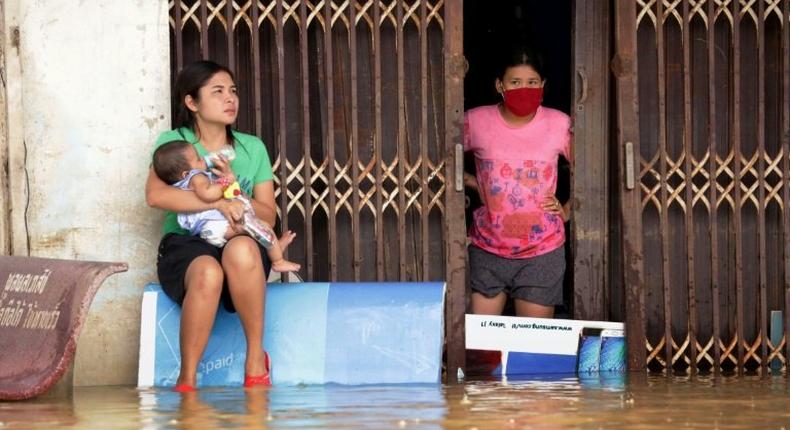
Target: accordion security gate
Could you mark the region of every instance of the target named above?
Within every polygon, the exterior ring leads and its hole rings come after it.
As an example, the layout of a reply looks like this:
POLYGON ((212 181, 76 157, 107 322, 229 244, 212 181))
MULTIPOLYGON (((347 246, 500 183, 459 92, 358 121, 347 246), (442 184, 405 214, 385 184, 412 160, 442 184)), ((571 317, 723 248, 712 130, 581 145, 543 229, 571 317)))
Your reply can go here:
POLYGON ((455 175, 460 158, 463 68, 461 33, 461 3, 438 0, 389 1, 286 1, 176 0, 169 3, 172 77, 187 63, 203 58, 227 64, 236 76, 240 97, 240 112, 237 129, 262 137, 272 158, 281 230, 296 230, 298 239, 288 250, 289 258, 302 264, 307 280, 388 281, 442 280, 448 282, 447 311, 448 379, 452 381, 463 362, 463 317, 465 305, 465 241, 462 178, 455 175))
MULTIPOLYGON (((784 367, 790 348, 786 342, 790 319, 790 215, 785 209, 790 201, 790 18, 790 0, 615 0, 614 32, 616 51, 612 66, 616 88, 618 183, 624 288, 631 368, 739 370, 761 368, 776 360, 784 367), (769 311, 784 310, 784 334, 777 343, 769 340, 769 311)), ((307 279, 352 280, 448 280, 448 377, 463 362, 464 262, 463 192, 455 168, 459 153, 463 74, 461 1, 273 1, 183 0, 170 2, 172 70, 199 58, 210 58, 229 65, 236 75, 242 101, 238 129, 263 137, 274 163, 281 228, 295 230, 303 237, 289 251, 289 257, 303 264, 307 279)))
POLYGON ((790 0, 617 0, 615 21, 616 55, 612 65, 617 85, 617 149, 620 166, 621 213, 624 236, 624 268, 629 338, 629 364, 633 367, 682 370, 763 370, 773 361, 786 368, 790 299, 790 71, 790 0), (774 343, 769 336, 769 311, 784 310, 784 331, 774 343))

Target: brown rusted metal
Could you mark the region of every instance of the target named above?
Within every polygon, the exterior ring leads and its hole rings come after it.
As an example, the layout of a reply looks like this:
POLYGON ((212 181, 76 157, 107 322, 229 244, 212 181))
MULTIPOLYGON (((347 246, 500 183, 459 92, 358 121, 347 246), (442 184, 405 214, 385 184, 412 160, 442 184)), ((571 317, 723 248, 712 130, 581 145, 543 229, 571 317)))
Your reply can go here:
POLYGON ((374 123, 374 156, 376 160, 375 179, 377 191, 375 197, 376 223, 376 279, 380 281, 385 280, 384 234, 383 197, 383 170, 385 166, 382 141, 383 135, 382 100, 381 41, 381 3, 374 0, 373 9, 373 61, 374 123))
POLYGON ((709 177, 709 235, 711 259, 710 263, 711 273, 711 279, 712 325, 713 329, 712 336, 714 352, 714 361, 713 365, 714 373, 718 373, 721 368, 721 348, 719 284, 718 233, 718 205, 717 168, 717 158, 716 97, 717 91, 716 80, 715 14, 715 2, 708 2, 707 7, 708 26, 707 34, 709 112, 707 129, 709 136, 709 159, 708 163, 709 177))
POLYGON ((656 14, 658 23, 656 27, 657 72, 658 106, 658 128, 660 188, 660 215, 661 265, 663 296, 665 362, 667 363, 668 374, 671 374, 671 366, 673 354, 672 319, 672 288, 670 278, 670 268, 669 259, 670 253, 669 214, 667 160, 669 156, 667 148, 666 65, 663 20, 664 10, 662 1, 656 1, 656 14))
POLYGON ((616 80, 617 118, 618 129, 617 144, 618 159, 620 164, 617 170, 621 195, 620 215, 622 220, 623 242, 623 271, 626 300, 626 322, 628 357, 628 366, 630 370, 641 370, 645 368, 646 360, 646 346, 644 308, 644 286, 640 188, 629 189, 626 185, 626 144, 634 145, 634 154, 639 154, 638 108, 636 30, 636 4, 631 0, 617 0, 615 4, 615 31, 616 53, 611 65, 616 80))
POLYGON ((258 2, 254 1, 251 10, 252 26, 251 30, 252 34, 252 50, 253 68, 252 72, 253 84, 254 110, 255 126, 255 134, 261 137, 263 128, 262 115, 261 96, 262 92, 261 83, 261 70, 260 47, 260 20, 258 2))
POLYGON ((304 232, 302 236, 305 243, 306 254, 305 259, 305 268, 308 281, 314 279, 314 250, 312 214, 313 210, 313 199, 310 191, 312 187, 311 144, 310 115, 310 88, 309 49, 308 12, 305 1, 301 1, 299 5, 299 20, 300 26, 299 37, 300 59, 300 68, 302 88, 301 98, 302 108, 301 112, 302 130, 302 157, 304 161, 302 169, 305 191, 303 195, 303 203, 305 212, 304 221, 304 232))
POLYGON ((226 48, 228 57, 227 65, 234 75, 236 74, 235 47, 233 19, 233 0, 227 0, 225 4, 224 13, 225 13, 227 44, 226 48))
POLYGON ((430 279, 429 269, 430 265, 429 252, 429 216, 430 210, 429 205, 428 164, 430 160, 428 149, 428 66, 428 32, 427 3, 423 0, 420 4, 420 59, 421 63, 420 72, 420 146, 421 163, 420 168, 420 203, 421 211, 420 215, 421 229, 420 239, 421 239, 420 255, 422 264, 417 278, 426 280, 430 279))
POLYGON ((767 304, 766 229, 766 192, 765 157, 766 153, 765 142, 765 40, 764 36, 765 28, 763 17, 764 13, 764 1, 758 1, 758 15, 761 19, 756 20, 757 39, 758 49, 757 58, 758 76, 757 129, 758 181, 758 202, 757 208, 758 236, 759 293, 759 322, 761 346, 760 351, 760 365, 764 373, 768 364, 768 324, 769 316, 767 304))
POLYGON ((124 263, 116 263, 47 259, 28 257, 0 256, 0 351, 0 400, 19 400, 32 398, 43 394, 53 386, 69 368, 75 353, 78 338, 94 296, 103 281, 112 274, 126 271, 129 267, 124 263))
POLYGON ((202 58, 206 60, 210 58, 209 50, 208 33, 208 19, 207 10, 208 0, 200 0, 199 10, 200 18, 200 46, 202 58))
POLYGON ((332 36, 332 1, 325 1, 323 10, 324 16, 324 50, 326 89, 325 87, 326 131, 326 163, 328 186, 331 191, 329 195, 329 202, 327 215, 329 227, 328 241, 329 245, 329 277, 331 281, 337 281, 337 219, 337 198, 334 190, 336 185, 335 152, 335 136, 334 117, 335 113, 334 86, 334 62, 332 36))
POLYGON ((395 7, 396 15, 396 30, 397 98, 397 182, 398 186, 397 199, 398 255, 399 279, 403 281, 407 280, 407 264, 406 243, 408 239, 406 233, 406 218, 405 181, 405 170, 408 163, 406 156, 406 139, 405 108, 405 91, 404 84, 405 80, 404 63, 405 51, 403 30, 404 32, 403 5, 402 1, 397 1, 395 7))
MULTIPOLYGON (((568 266, 565 276, 573 276, 573 298, 572 305, 574 318, 589 320, 606 320, 610 315, 606 308, 617 309, 618 316, 623 303, 620 294, 615 293, 610 299, 607 295, 610 290, 607 281, 610 262, 607 257, 609 241, 609 199, 592 196, 610 196, 609 174, 610 154, 609 126, 610 120, 609 100, 610 74, 608 60, 611 56, 609 44, 601 44, 599 40, 611 40, 610 19, 610 2, 592 2, 576 1, 574 7, 573 37, 574 55, 573 105, 571 111, 573 118, 572 179, 572 213, 571 230, 565 239, 572 242, 573 266, 568 266)), ((620 282, 612 280, 619 286, 620 282)))
POLYGON ((173 10, 174 8, 174 28, 173 28, 175 40, 176 69, 176 73, 183 68, 183 44, 182 29, 183 25, 182 14, 182 0, 175 0, 173 10))
MULTIPOLYGON (((466 237, 464 217, 464 192, 450 185, 445 188, 444 242, 446 253, 446 279, 448 291, 445 316, 447 351, 447 367, 446 381, 457 382, 457 369, 465 367, 465 338, 464 317, 466 306, 466 237)), ((444 138, 445 184, 455 184, 455 146, 462 144, 463 92, 464 60, 463 53, 463 0, 457 0, 444 4, 444 91, 444 138)))
POLYGON ((692 105, 691 78, 691 20, 689 12, 689 0, 683 0, 683 27, 682 31, 683 63, 684 124, 683 133, 685 156, 684 171, 687 182, 684 190, 685 208, 685 224, 687 263, 688 311, 688 330, 690 354, 690 371, 695 374, 697 370, 697 357, 698 353, 697 342, 698 319, 696 297, 695 249, 693 188, 692 184, 694 159, 692 136, 692 117, 691 113, 692 105))
MULTIPOLYGON (((350 0, 349 15, 349 42, 351 93, 351 146, 352 203, 354 208, 360 208, 360 189, 359 148, 360 144, 359 135, 359 119, 358 70, 357 59, 358 55, 357 40, 357 0, 350 0)), ((362 255, 360 241, 360 211, 355 209, 352 213, 352 230, 353 234, 352 253, 352 261, 353 279, 358 282, 361 278, 362 255)))
POLYGON ((734 195, 735 203, 733 209, 734 213, 735 259, 736 317, 737 365, 739 375, 743 373, 744 359, 744 316, 743 283, 743 258, 742 221, 742 206, 741 183, 742 169, 741 162, 742 158, 741 145, 741 111, 740 86, 737 84, 741 82, 740 14, 740 1, 734 1, 732 14, 734 21, 732 31, 732 77, 734 83, 732 89, 732 102, 733 116, 731 138, 733 143, 731 150, 734 155, 734 195))
POLYGON ((782 130, 783 176, 783 224, 784 278, 784 328, 785 350, 785 376, 790 378, 790 366, 788 362, 790 358, 790 0, 784 0, 782 9, 783 23, 781 32, 782 38, 783 67, 782 90, 783 96, 781 105, 782 115, 782 130))
MULTIPOLYGON (((674 306, 664 306, 664 335, 655 346, 648 343, 648 362, 666 368, 682 364, 711 366, 715 372, 733 365, 738 371, 766 364, 779 353, 767 338, 767 313, 771 307, 785 307, 779 288, 773 280, 783 272, 769 265, 773 254, 783 252, 784 246, 775 233, 787 220, 778 221, 771 210, 773 203, 785 212, 786 173, 777 135, 769 121, 778 121, 778 96, 772 92, 779 85, 771 82, 779 67, 771 52, 779 43, 777 27, 767 23, 780 15, 778 4, 751 2, 638 2, 637 24, 645 48, 655 30, 658 50, 639 50, 646 61, 663 61, 663 66, 651 66, 639 71, 649 83, 658 82, 658 106, 652 105, 649 99, 643 101, 645 116, 642 125, 653 123, 658 131, 662 151, 641 162, 645 165, 639 181, 645 194, 643 204, 662 208, 682 208, 686 224, 686 249, 670 246, 668 254, 674 306), (696 55, 695 25, 703 22, 707 25, 707 61, 696 55), (684 101, 682 125, 678 123, 676 81, 675 76, 681 63, 684 101), (690 235, 705 222, 698 214, 703 204, 707 211, 709 246, 690 235), (689 313, 667 312, 667 308, 678 307, 677 299, 688 293, 689 313), (706 106, 698 99, 700 76, 709 96, 706 106), (685 41, 682 61, 676 58, 675 44, 680 36, 685 41), (665 334, 673 327, 676 337, 682 325, 688 328, 684 338, 671 338, 665 334), (694 158, 696 144, 704 141, 706 146, 700 160, 694 158), (700 309, 709 307, 712 320, 699 319, 700 309), (678 286, 679 268, 685 273, 688 285, 678 286), (701 264, 697 259, 710 251, 710 264, 701 264), (683 147, 679 146, 673 131, 681 129, 683 147), (699 109, 709 108, 708 114, 701 114, 699 109), (705 76, 699 67, 707 67, 705 76), (673 152, 682 149, 680 157, 673 152)), ((663 223, 657 228, 646 223, 641 233, 646 237, 660 236, 663 261, 667 254, 668 231, 663 223)), ((649 323, 653 326, 662 316, 651 314, 649 323)), ((647 282, 659 282, 657 276, 647 282)))
MULTIPOLYGON (((279 157, 279 165, 280 191, 279 195, 281 231, 285 232, 289 230, 288 217, 288 213, 289 195, 288 191, 287 180, 289 173, 288 169, 287 144, 286 109, 285 102, 286 98, 285 83, 285 65, 284 43, 283 36, 284 32, 283 11, 283 0, 276 0, 275 11, 276 30, 275 41, 276 46, 277 76, 277 103, 278 111, 277 118, 278 128, 276 135, 279 157)), ((285 252, 286 258, 288 255, 287 248, 285 252)))

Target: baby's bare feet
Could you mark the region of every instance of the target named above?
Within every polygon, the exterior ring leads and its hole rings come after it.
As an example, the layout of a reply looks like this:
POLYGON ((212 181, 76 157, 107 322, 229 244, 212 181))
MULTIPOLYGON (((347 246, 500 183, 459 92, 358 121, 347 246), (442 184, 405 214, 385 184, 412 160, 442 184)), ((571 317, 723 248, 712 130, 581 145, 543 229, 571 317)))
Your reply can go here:
POLYGON ((299 270, 301 266, 299 264, 283 259, 272 263, 272 270, 279 272, 294 272, 299 270))

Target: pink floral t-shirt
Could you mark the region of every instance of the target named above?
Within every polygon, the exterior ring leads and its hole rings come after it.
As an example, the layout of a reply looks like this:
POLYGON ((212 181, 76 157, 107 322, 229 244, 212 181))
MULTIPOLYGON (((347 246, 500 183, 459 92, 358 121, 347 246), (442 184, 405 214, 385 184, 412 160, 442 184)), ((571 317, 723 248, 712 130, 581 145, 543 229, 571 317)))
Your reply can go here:
POLYGON ((471 243, 482 249, 505 258, 519 259, 528 258, 547 253, 564 245, 565 235, 562 218, 543 211, 540 205, 547 194, 553 195, 556 189, 559 155, 570 160, 570 118, 564 112, 540 106, 532 121, 520 128, 507 125, 496 104, 472 109, 465 113, 464 147, 466 151, 472 151, 476 159, 477 177, 483 206, 474 212, 472 225, 469 232, 471 243))

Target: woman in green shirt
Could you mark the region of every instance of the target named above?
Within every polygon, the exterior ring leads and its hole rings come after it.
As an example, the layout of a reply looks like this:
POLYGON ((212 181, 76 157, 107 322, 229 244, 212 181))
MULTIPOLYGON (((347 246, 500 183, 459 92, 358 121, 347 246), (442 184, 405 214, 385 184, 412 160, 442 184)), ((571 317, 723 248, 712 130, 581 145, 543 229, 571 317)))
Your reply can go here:
MULTIPOLYGON (((237 229, 245 207, 239 200, 222 200, 211 204, 201 201, 194 192, 177 189, 164 183, 151 168, 146 184, 147 205, 167 211, 159 248, 157 267, 160 282, 166 294, 182 306, 180 333, 181 368, 175 391, 195 391, 197 367, 208 340, 218 306, 221 301, 228 310, 238 312, 247 340, 245 371, 245 386, 270 385, 270 365, 268 356, 263 349, 263 320, 266 279, 270 266, 266 253, 256 241, 245 235, 234 236, 223 248, 218 248, 180 228, 176 220, 176 212, 197 212, 214 208, 223 213, 233 227, 237 229)), ((256 215, 271 225, 275 224, 276 214, 271 164, 265 146, 257 137, 237 132, 230 127, 237 119, 239 101, 232 73, 225 67, 210 61, 199 61, 185 67, 178 75, 174 91, 177 107, 176 128, 160 135, 154 148, 174 140, 184 140, 193 144, 201 156, 229 145, 234 147, 236 155, 230 166, 242 188, 251 198, 256 215)), ((227 159, 217 161, 217 168, 224 169, 227 159)))

